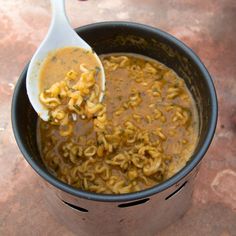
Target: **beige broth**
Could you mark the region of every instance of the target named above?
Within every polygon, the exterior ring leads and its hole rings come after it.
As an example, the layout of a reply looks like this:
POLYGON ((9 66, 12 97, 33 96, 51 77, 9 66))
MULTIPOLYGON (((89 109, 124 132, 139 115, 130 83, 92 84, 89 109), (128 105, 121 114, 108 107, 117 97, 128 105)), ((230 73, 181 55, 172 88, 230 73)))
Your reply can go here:
MULTIPOLYGON (((70 120, 74 130, 71 135, 64 137, 60 135, 58 126, 43 121, 39 118, 37 132, 39 149, 43 160, 48 170, 64 182, 78 188, 99 193, 112 194, 118 194, 139 191, 159 183, 169 178, 185 166, 186 162, 190 159, 198 141, 198 115, 194 101, 184 82, 174 71, 157 61, 139 55, 123 53, 119 54, 110 54, 99 56, 104 66, 106 78, 106 89, 103 103, 106 104, 108 124, 104 136, 108 144, 113 130, 119 129, 118 142, 111 151, 103 151, 99 156, 99 151, 102 145, 93 126, 93 118, 83 120, 80 116, 76 121, 70 120), (97 153, 89 157, 85 156, 86 148, 92 145, 96 147, 97 153), (154 171, 150 171, 152 163, 159 166, 154 171), (122 155, 126 157, 126 161, 117 161, 122 155), (142 164, 137 163, 133 158, 140 158, 142 164), (101 172, 98 168, 106 170, 107 175, 101 172), (130 123, 134 128, 128 127, 130 123)), ((54 60, 55 55, 49 58, 41 75, 43 89, 47 88, 64 76, 67 71, 71 70, 80 71, 77 67, 81 61, 93 67, 97 66, 95 62, 90 59, 84 60, 83 53, 67 48, 54 60)))
MULTIPOLYGON (((63 80, 67 72, 71 70, 77 71, 79 74, 81 73, 79 68, 82 63, 87 65, 87 68, 90 69, 99 68, 99 65, 94 55, 93 51, 89 51, 81 48, 75 47, 66 47, 59 50, 54 51, 49 54, 43 64, 42 68, 40 72, 40 91, 47 89, 51 86, 56 82, 63 80)), ((98 81, 100 78, 100 73, 99 76, 98 81)))

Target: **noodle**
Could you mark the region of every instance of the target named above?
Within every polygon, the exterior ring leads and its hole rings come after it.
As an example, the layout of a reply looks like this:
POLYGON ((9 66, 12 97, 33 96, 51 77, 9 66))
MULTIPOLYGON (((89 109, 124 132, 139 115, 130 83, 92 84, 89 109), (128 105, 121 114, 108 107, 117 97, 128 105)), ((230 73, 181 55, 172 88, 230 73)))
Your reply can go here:
POLYGON ((87 191, 109 194, 121 194, 133 192, 148 188, 169 178, 185 165, 194 150, 198 136, 196 112, 193 99, 191 97, 183 80, 172 71, 160 63, 135 56, 114 54, 101 57, 105 70, 107 83, 105 100, 101 103, 99 102, 100 88, 97 84, 95 76, 97 70, 89 68, 84 62, 77 71, 69 70, 63 80, 54 84, 49 88, 43 91, 40 96, 40 100, 50 111, 50 124, 45 128, 45 121, 39 120, 39 141, 42 147, 41 151, 43 160, 48 169, 62 181, 87 191), (51 141, 53 136, 55 142, 51 141))

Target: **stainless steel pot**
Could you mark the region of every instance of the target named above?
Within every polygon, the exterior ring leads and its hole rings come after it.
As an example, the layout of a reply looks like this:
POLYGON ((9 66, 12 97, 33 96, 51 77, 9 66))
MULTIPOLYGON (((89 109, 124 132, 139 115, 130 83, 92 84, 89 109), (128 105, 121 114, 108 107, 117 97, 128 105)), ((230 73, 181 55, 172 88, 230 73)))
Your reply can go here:
POLYGON ((199 142, 191 159, 184 168, 171 178, 164 182, 149 189, 135 193, 118 195, 107 195, 91 193, 77 189, 59 181, 47 171, 40 157, 36 142, 36 127, 37 115, 32 108, 27 97, 25 85, 27 66, 22 73, 15 88, 12 104, 12 124, 17 143, 24 157, 39 175, 44 179, 47 202, 54 213, 60 220, 79 235, 85 236, 94 235, 113 235, 153 235, 183 215, 191 203, 191 198, 193 190, 194 178, 197 173, 199 163, 204 156, 210 144, 214 134, 217 120, 217 99, 213 83, 209 74, 199 58, 184 44, 172 36, 158 29, 139 24, 127 22, 104 22, 77 28, 76 32, 90 44, 98 54, 117 52, 129 52, 136 53, 151 57, 160 61, 176 71, 186 82, 197 103, 197 108, 200 115, 199 119, 200 127, 199 142))

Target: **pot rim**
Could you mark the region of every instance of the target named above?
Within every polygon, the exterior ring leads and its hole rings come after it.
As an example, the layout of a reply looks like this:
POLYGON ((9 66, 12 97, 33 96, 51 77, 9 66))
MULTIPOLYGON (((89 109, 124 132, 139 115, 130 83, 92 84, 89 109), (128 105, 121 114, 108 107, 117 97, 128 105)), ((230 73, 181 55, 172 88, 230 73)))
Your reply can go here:
POLYGON ((103 22, 95 23, 76 28, 76 32, 83 30, 90 30, 94 28, 114 27, 123 27, 139 29, 140 31, 145 30, 157 34, 159 37, 164 38, 169 42, 175 45, 187 54, 193 61, 195 63, 205 79, 208 88, 210 93, 211 112, 210 113, 209 126, 205 140, 200 150, 192 156, 191 160, 178 172, 170 178, 165 181, 150 188, 137 192, 132 193, 115 195, 116 194, 100 194, 84 191, 73 187, 67 184, 62 182, 52 175, 39 165, 32 159, 20 138, 18 127, 16 125, 16 102, 19 92, 20 86, 26 75, 28 64, 24 69, 15 87, 12 100, 11 117, 12 125, 15 138, 19 148, 26 160, 37 173, 44 179, 55 187, 72 195, 90 200, 108 202, 125 202, 145 198, 163 191, 177 183, 192 171, 198 164, 206 153, 213 138, 217 123, 218 109, 216 91, 211 77, 206 68, 198 56, 187 46, 182 42, 173 36, 157 28, 138 23, 122 21, 109 21, 103 22))

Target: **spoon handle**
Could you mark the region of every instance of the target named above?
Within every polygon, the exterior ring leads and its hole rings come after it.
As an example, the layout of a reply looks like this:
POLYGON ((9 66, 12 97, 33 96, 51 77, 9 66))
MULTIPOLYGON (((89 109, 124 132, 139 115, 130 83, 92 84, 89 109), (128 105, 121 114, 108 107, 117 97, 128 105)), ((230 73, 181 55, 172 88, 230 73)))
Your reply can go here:
POLYGON ((54 33, 51 31, 56 31, 57 34, 61 32, 62 33, 64 33, 64 30, 62 29, 71 29, 68 18, 65 11, 65 1, 63 0, 51 0, 52 16, 51 24, 50 27, 49 32, 52 33, 54 33))

